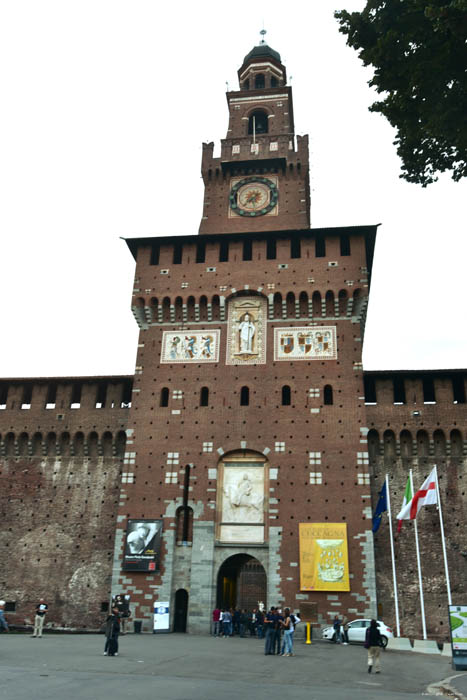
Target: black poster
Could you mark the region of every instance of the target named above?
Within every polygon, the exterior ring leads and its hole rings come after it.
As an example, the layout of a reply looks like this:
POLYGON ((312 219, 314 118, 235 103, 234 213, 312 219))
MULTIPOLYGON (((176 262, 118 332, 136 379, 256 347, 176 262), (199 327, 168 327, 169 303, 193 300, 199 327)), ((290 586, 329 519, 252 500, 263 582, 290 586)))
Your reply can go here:
POLYGON ((148 571, 154 572, 159 571, 162 525, 162 520, 128 520, 123 562, 123 570, 148 571))

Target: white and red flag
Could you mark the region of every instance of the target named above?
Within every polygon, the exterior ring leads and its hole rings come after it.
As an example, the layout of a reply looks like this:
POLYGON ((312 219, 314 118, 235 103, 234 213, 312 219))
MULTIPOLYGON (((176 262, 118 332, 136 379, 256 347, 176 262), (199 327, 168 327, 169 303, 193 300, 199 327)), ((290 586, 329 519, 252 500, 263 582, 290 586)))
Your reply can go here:
POLYGON ((397 520, 415 519, 422 506, 436 504, 438 503, 436 483, 437 479, 436 470, 435 466, 432 471, 420 488, 406 504, 404 504, 397 516, 397 520))

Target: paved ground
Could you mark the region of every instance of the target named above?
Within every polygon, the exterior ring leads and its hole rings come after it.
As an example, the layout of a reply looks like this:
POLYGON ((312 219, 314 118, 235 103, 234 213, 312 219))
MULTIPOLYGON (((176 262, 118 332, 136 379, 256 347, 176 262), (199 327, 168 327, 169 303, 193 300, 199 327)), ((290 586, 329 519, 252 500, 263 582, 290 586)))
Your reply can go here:
MULTIPOLYGON (((26 635, 4 634, 0 636, 0 699, 11 700, 63 700, 94 700, 99 698, 143 700, 283 700, 290 697, 296 700, 347 700, 351 697, 366 700, 410 700, 427 696, 427 685, 458 674, 452 671, 450 660, 443 657, 388 651, 382 654, 382 671, 380 675, 368 674, 366 668, 366 651, 360 645, 338 646, 325 642, 314 642, 310 647, 301 642, 296 645, 295 656, 289 658, 265 656, 262 642, 256 639, 218 639, 185 635, 128 635, 120 638, 120 656, 103 657, 104 635, 45 635, 43 639, 32 639, 26 635)), ((467 672, 452 683, 467 683, 467 672)))

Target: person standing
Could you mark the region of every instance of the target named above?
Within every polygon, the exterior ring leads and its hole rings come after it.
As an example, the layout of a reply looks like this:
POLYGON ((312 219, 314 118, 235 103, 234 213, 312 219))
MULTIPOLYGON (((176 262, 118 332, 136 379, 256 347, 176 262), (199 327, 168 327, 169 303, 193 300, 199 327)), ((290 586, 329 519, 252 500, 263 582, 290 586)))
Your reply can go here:
POLYGON ((333 627, 335 635, 335 643, 340 644, 342 640, 341 639, 341 622, 338 616, 339 615, 336 615, 333 622, 333 627))
POLYGON ((34 628, 32 637, 35 638, 35 637, 42 638, 42 633, 45 617, 48 611, 48 606, 43 598, 41 598, 35 609, 35 617, 34 628))
POLYGON ((9 629, 8 624, 5 618, 4 613, 5 601, 1 600, 0 601, 0 630, 4 630, 9 633, 9 629))
POLYGON ((294 624, 294 616, 290 612, 290 608, 285 608, 284 615, 284 619, 281 623, 282 627, 284 630, 284 647, 283 656, 293 656, 293 636, 295 627, 294 624))
POLYGON ((216 637, 219 637, 221 610, 217 607, 213 610, 212 617, 212 635, 216 637))
POLYGON ((265 655, 272 655, 274 652, 274 631, 275 611, 275 607, 271 605, 270 611, 266 614, 264 618, 265 636, 265 655))
POLYGON ((281 653, 281 640, 282 624, 284 620, 280 610, 276 608, 275 615, 274 628, 273 649, 273 653, 280 655, 281 653))
POLYGON ((264 636, 264 614, 262 610, 258 609, 255 615, 255 626, 256 632, 258 639, 262 639, 264 636))
POLYGON ((223 633, 223 637, 232 637, 232 615, 229 610, 225 610, 222 617, 223 633))
POLYGON ((104 655, 113 656, 118 655, 118 638, 120 631, 120 623, 118 607, 114 606, 112 609, 111 614, 107 617, 106 624, 106 641, 104 655))
POLYGON ((380 655, 382 644, 382 638, 378 628, 376 619, 372 619, 369 627, 367 628, 365 638, 365 647, 368 651, 368 673, 371 673, 373 665, 375 665, 375 673, 380 673, 380 655))

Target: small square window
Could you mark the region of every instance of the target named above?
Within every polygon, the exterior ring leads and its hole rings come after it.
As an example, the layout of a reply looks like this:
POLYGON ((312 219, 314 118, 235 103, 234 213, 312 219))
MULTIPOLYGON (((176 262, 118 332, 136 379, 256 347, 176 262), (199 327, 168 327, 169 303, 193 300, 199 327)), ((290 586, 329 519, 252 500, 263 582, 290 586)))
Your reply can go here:
POLYGON ((205 453, 212 452, 213 450, 213 443, 211 442, 203 442, 203 452, 207 452, 205 453))
POLYGON ((285 442, 275 442, 275 452, 285 452, 285 442))
POLYGON ((322 473, 320 472, 310 472, 310 484, 315 485, 322 484, 322 473))

